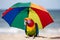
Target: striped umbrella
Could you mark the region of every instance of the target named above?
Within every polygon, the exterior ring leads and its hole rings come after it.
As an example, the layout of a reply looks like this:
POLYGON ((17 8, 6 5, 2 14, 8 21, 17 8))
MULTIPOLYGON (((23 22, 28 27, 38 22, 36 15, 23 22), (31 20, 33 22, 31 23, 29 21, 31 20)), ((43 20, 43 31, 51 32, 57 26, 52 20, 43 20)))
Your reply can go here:
POLYGON ((3 11, 2 18, 12 27, 14 27, 19 28, 24 30, 24 19, 27 18, 31 18, 34 22, 38 24, 38 28, 41 29, 45 28, 47 25, 53 22, 53 20, 51 16, 48 11, 41 6, 35 5, 37 4, 29 3, 17 3, 15 4, 8 9, 4 12, 3 11))

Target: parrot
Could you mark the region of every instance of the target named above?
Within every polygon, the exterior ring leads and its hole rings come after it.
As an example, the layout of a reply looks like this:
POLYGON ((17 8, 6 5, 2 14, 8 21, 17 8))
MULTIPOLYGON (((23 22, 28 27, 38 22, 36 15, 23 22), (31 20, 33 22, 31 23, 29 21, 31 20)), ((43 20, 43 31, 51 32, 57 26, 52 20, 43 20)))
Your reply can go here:
POLYGON ((33 35, 34 38, 37 37, 37 36, 39 32, 37 23, 36 23, 30 18, 25 18, 24 20, 25 30, 25 34, 30 37, 32 37, 33 35))

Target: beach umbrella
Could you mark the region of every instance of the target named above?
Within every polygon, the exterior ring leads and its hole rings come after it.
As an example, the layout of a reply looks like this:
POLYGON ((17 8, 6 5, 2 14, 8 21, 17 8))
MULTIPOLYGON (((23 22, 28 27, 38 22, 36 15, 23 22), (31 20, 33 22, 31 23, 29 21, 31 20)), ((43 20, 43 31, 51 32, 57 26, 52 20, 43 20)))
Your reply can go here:
POLYGON ((38 24, 38 28, 41 29, 45 28, 47 25, 53 22, 53 20, 51 16, 48 11, 41 6, 35 5, 37 4, 29 3, 17 3, 15 4, 8 9, 6 11, 2 13, 2 18, 11 26, 9 27, 14 27, 19 28, 24 30, 24 19, 27 18, 31 18, 34 22, 38 24))

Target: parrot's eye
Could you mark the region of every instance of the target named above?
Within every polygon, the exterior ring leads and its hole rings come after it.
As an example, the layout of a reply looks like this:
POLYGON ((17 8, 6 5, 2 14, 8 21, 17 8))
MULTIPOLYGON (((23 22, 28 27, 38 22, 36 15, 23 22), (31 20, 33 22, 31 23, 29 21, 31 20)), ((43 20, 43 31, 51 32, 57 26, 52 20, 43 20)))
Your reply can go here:
POLYGON ((24 25, 28 25, 29 27, 33 27, 34 25, 34 21, 31 19, 25 19, 24 21, 24 25))
POLYGON ((28 24, 29 23, 32 21, 28 20, 28 24))

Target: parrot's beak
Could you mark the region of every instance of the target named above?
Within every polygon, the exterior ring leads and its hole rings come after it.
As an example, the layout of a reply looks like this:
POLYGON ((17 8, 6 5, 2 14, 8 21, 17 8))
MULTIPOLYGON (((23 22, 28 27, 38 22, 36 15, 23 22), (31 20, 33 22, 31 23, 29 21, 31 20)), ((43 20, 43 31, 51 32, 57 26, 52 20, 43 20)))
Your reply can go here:
POLYGON ((24 19, 24 25, 26 25, 26 21, 24 19))
POLYGON ((24 20, 24 25, 27 25, 28 24, 26 20, 24 20))

